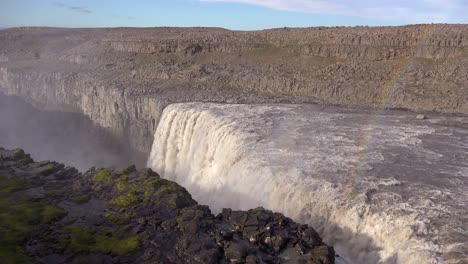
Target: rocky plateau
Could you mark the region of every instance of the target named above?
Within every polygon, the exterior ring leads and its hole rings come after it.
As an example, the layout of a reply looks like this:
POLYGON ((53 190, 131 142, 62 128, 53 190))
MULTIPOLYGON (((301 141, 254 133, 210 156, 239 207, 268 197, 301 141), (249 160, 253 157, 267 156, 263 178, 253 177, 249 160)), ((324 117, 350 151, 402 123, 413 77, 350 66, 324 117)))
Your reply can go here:
POLYGON ((257 31, 231 31, 219 28, 139 28, 84 29, 42 28, 29 27, 0 30, 0 91, 8 95, 17 95, 43 109, 83 113, 99 126, 127 142, 129 148, 145 154, 149 153, 153 135, 164 107, 171 103, 193 101, 233 103, 300 102, 339 105, 373 109, 400 108, 416 111, 429 111, 468 114, 468 25, 454 25, 432 24, 395 27, 346 27, 286 28, 257 31))

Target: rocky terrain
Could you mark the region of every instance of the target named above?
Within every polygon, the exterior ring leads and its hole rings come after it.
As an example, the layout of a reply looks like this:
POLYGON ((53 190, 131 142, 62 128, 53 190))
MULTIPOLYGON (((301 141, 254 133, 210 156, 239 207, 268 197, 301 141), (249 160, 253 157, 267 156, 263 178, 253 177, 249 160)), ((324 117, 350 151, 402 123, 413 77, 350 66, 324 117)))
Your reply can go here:
POLYGON ((114 168, 104 169, 93 169, 81 174, 76 169, 54 162, 34 162, 22 149, 10 150, 0 148, 0 263, 166 263, 312 263, 323 264, 334 263, 334 249, 323 243, 314 229, 306 225, 297 224, 285 216, 260 208, 244 211, 225 209, 217 216, 213 215, 208 207, 199 205, 184 188, 173 182, 163 179, 150 169, 137 170, 132 166, 119 170, 114 168))
POLYGON ((402 108, 417 111, 431 111, 468 114, 468 25, 413 25, 398 27, 349 27, 292 29, 288 28, 248 32, 232 31, 216 28, 140 28, 89 29, 25 28, 0 30, 0 92, 11 95, 19 95, 40 108, 83 113, 94 122, 129 144, 135 150, 148 154, 152 139, 163 108, 172 102, 203 101, 235 103, 290 102, 309 102, 370 108, 402 108))
MULTIPOLYGON (((244 110, 253 112, 251 103, 312 103, 345 106, 370 116, 358 129, 372 129, 385 109, 402 109, 418 112, 410 116, 422 115, 421 123, 431 111, 464 118, 468 113, 468 25, 447 25, 436 24, 387 27, 286 28, 257 31, 233 31, 217 28, 143 28, 75 29, 26 27, 0 30, 0 109, 10 109, 2 95, 15 96, 35 107, 13 115, 3 112, 0 116, 9 122, 0 133, 8 136, 7 143, 24 142, 23 135, 35 134, 32 141, 50 138, 39 136, 57 133, 62 139, 75 138, 70 150, 79 157, 90 151, 84 145, 98 146, 97 142, 113 146, 105 151, 96 151, 82 160, 84 166, 101 158, 111 163, 120 163, 121 159, 142 164, 148 156, 164 109, 171 103, 192 102, 246 103, 244 110), (34 120, 31 126, 19 124, 17 120, 34 120), (62 125, 73 131, 63 131, 62 125), (101 141, 97 136, 109 139, 101 141)), ((225 210, 216 217, 206 207, 198 205, 184 189, 148 170, 91 169, 84 174, 54 162, 33 163, 22 151, 1 150, 0 220, 5 221, 0 232, 0 255, 8 262, 17 262, 27 257, 36 262, 118 262, 149 262, 158 259, 163 263, 224 261, 274 263, 281 259, 299 262, 326 263, 333 261, 332 250, 320 242, 314 231, 278 214, 261 209, 244 212, 225 210)), ((73 160, 62 143, 59 153, 50 146, 51 153, 73 160)), ((46 154, 43 141, 33 151, 33 155, 46 154)), ((429 163, 420 169, 426 180, 429 163)), ((465 177, 464 167, 453 174, 465 177)), ((466 122, 457 122, 455 127, 466 128, 466 122)), ((285 127, 285 135, 291 131, 293 124, 285 127)), ((364 260, 358 263, 373 262, 362 253, 364 260)), ((463 136, 457 146, 465 146, 463 136)), ((389 160, 401 160, 399 154, 389 160)), ((407 177, 406 173, 399 170, 398 175, 407 177)))

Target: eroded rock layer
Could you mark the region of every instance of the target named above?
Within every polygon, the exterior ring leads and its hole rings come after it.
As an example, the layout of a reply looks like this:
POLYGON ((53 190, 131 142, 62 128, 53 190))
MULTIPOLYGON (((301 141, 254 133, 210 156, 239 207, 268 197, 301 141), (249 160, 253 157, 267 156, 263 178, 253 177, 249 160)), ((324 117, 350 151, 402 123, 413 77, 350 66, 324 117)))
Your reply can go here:
POLYGON ((44 28, 19 28, 0 31, 0 91, 9 94, 19 95, 44 108, 83 112, 99 125, 124 138, 137 150, 148 153, 162 109, 170 102, 204 101, 236 103, 267 102, 313 102, 375 108, 404 108, 412 110, 468 114, 468 25, 416 25, 399 27, 354 27, 289 29, 289 28, 250 32, 232 31, 214 28, 74 29, 44 28))

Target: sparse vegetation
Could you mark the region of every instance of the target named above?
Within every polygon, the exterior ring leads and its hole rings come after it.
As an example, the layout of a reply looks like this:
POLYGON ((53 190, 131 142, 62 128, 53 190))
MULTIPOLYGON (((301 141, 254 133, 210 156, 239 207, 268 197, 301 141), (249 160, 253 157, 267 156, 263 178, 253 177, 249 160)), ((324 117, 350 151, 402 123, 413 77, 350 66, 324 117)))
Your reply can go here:
POLYGON ((103 216, 107 223, 118 225, 122 225, 126 223, 129 218, 133 215, 126 212, 118 212, 120 213, 112 212, 107 212, 103 214, 103 216))
POLYGON ((128 175, 122 175, 116 182, 116 187, 118 191, 118 192, 122 192, 126 190, 127 188, 128 175))
POLYGON ((82 204, 86 203, 90 200, 90 196, 88 195, 76 195, 78 196, 73 196, 70 200, 75 203, 78 204, 82 204))
POLYGON ((6 263, 29 263, 22 250, 18 245, 18 241, 22 240, 30 232, 37 229, 43 225, 63 218, 67 213, 63 210, 54 206, 45 204, 39 201, 32 201, 29 197, 22 195, 14 195, 14 193, 25 188, 25 183, 17 179, 8 179, 0 176, 0 259, 6 263))
MULTIPOLYGON (((234 212, 228 209, 217 217, 212 214, 207 206, 198 206, 186 189, 173 182, 160 178, 149 170, 150 176, 144 171, 139 171, 129 176, 113 169, 96 171, 92 170, 75 178, 70 177, 67 170, 57 170, 63 166, 56 163, 36 163, 28 166, 12 161, 12 151, 8 151, 6 159, 8 165, 13 164, 11 169, 0 168, 0 264, 51 262, 57 262, 43 257, 54 255, 57 259, 72 263, 90 263, 100 260, 117 263, 129 261, 139 263, 167 262, 166 260, 173 258, 175 262, 208 262, 214 259, 228 263, 232 259, 219 244, 238 243, 227 230, 239 230, 239 240, 259 234, 265 225, 264 221, 273 221, 273 213, 271 212, 260 220, 242 229, 236 228, 246 224, 251 216, 259 216, 250 212, 234 212), (56 169, 55 177, 38 177, 41 168, 53 164, 56 169), (143 250, 155 245, 162 245, 161 251, 143 250), (77 205, 89 202, 91 191, 94 202, 81 206, 77 205), (54 205, 63 203, 65 210, 54 205), (64 218, 69 213, 70 217, 64 218)), ((280 231, 290 235, 299 243, 309 243, 297 237, 297 225, 292 226, 282 225, 280 231)), ((333 258, 333 251, 322 251, 328 254, 325 258, 318 252, 313 251, 315 259, 324 263, 333 258)), ((277 249, 265 246, 267 250, 261 254, 272 252, 273 257, 267 256, 269 260, 280 260, 272 258, 282 253, 277 249)), ((259 256, 260 249, 251 243, 252 255, 259 256)), ((312 250, 315 244, 303 244, 312 250)), ((315 243, 320 240, 307 238, 315 243)), ((281 216, 274 215, 275 219, 281 216)))
POLYGON ((17 149, 14 151, 13 158, 21 163, 25 164, 29 164, 29 163, 33 162, 33 161, 30 156, 30 155, 25 153, 22 149, 17 149))
POLYGON ((138 249, 140 240, 138 236, 131 236, 118 239, 120 238, 112 231, 96 230, 89 227, 72 225, 74 226, 68 226, 64 228, 62 237, 61 237, 59 242, 61 246, 69 248, 76 252, 83 253, 110 253, 122 255, 134 252, 138 249))
POLYGON ((127 175, 137 171, 136 168, 136 166, 135 165, 131 165, 127 167, 122 171, 122 173, 127 175))
POLYGON ((65 194, 65 191, 60 189, 52 189, 54 190, 49 190, 45 192, 45 196, 48 197, 59 197, 65 194))
POLYGON ((67 214, 67 212, 57 207, 49 205, 46 205, 43 209, 41 214, 44 223, 48 223, 54 221, 59 220, 66 216, 67 214))
POLYGON ((40 175, 44 176, 48 176, 54 173, 55 172, 55 168, 53 164, 48 164, 45 166, 40 168, 39 173, 40 175))
POLYGON ((14 152, 13 157, 17 160, 19 160, 25 157, 26 157, 26 156, 25 152, 21 149, 16 149, 14 152))
POLYGON ((129 193, 121 195, 120 195, 112 200, 111 203, 112 204, 121 207, 127 207, 131 205, 135 204, 141 200, 132 192, 129 192, 129 193))
POLYGON ((177 207, 178 208, 188 206, 190 205, 192 200, 190 194, 182 192, 183 191, 178 191, 174 193, 173 193, 168 201, 168 205, 173 207, 177 207))
POLYGON ((107 169, 103 169, 95 175, 94 176, 94 180, 100 183, 104 184, 108 184, 112 182, 112 179, 110 171, 107 169))
POLYGON ((152 186, 156 188, 159 188, 158 192, 165 193, 169 193, 177 191, 180 187, 174 182, 169 181, 164 179, 159 179, 159 180, 154 182, 152 186))

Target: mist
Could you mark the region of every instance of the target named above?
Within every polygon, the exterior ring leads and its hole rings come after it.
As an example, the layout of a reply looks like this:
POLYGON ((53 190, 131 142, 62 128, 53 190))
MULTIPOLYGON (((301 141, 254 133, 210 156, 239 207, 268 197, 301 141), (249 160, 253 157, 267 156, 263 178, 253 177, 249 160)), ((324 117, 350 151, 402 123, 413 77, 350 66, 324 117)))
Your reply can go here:
POLYGON ((0 93, 0 146, 7 148, 23 148, 26 152, 31 153, 33 159, 37 161, 48 160, 54 160, 84 171, 92 167, 125 166, 132 162, 138 166, 144 164, 144 158, 133 151, 116 137, 96 125, 87 117, 79 113, 42 111, 34 107, 17 96, 7 96, 0 93))

